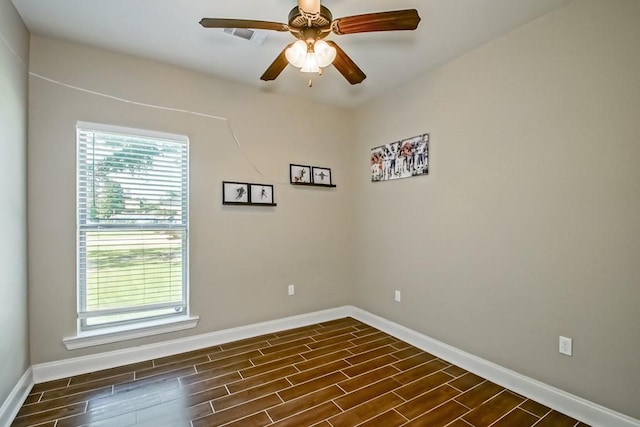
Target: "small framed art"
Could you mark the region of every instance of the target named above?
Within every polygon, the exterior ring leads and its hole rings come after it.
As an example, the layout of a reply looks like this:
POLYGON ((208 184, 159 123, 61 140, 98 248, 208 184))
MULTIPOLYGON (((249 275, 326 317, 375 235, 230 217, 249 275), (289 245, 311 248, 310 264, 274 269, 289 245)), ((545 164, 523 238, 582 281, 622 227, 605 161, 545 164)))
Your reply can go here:
POLYGON ((257 184, 250 184, 250 203, 255 204, 274 205, 274 198, 273 185, 257 184))
POLYGON ((290 164, 290 180, 291 184, 311 184, 312 182, 311 170, 311 166, 292 164, 290 164))
POLYGON ((223 181, 223 204, 249 204, 250 202, 249 183, 229 182, 223 181))
POLYGON ((331 169, 327 168, 317 167, 312 167, 312 180, 313 184, 331 186, 332 184, 331 173, 331 169))

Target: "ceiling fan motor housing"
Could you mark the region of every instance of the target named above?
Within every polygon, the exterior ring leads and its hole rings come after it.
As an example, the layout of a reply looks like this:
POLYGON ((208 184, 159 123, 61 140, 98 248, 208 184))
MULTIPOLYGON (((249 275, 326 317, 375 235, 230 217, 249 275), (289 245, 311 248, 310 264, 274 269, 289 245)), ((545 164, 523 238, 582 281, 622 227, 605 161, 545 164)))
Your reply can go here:
POLYGON ((309 24, 309 20, 300 12, 299 7, 295 6, 289 13, 288 22, 289 27, 293 29, 299 30, 305 27, 330 28, 331 24, 333 20, 331 12, 325 6, 321 6, 320 14, 309 24))

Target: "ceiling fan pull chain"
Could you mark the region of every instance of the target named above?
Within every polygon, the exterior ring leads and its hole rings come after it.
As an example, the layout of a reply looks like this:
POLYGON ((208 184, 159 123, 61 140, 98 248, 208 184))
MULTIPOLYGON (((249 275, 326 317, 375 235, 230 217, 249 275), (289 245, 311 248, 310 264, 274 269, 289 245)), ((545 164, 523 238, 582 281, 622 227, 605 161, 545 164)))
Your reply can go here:
POLYGON ((308 83, 309 88, 312 88, 313 86, 313 82, 311 78, 308 83))

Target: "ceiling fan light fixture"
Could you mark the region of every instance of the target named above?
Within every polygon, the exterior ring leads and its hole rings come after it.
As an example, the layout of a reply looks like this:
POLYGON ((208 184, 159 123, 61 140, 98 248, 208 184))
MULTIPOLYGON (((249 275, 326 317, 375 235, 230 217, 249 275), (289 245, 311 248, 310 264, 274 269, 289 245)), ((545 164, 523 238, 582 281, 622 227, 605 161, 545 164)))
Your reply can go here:
POLYGON ((287 61, 292 65, 298 68, 304 67, 306 57, 308 52, 308 47, 306 42, 302 40, 298 40, 297 42, 293 43, 290 47, 286 49, 285 54, 287 61))
POLYGON ((316 54, 313 52, 308 52, 305 57, 304 63, 300 71, 308 73, 320 73, 320 67, 319 67, 316 54))
POLYGON ((314 43, 307 43, 301 39, 286 49, 285 54, 287 61, 292 65, 301 69, 300 72, 319 73, 321 68, 331 65, 335 58, 337 53, 335 48, 331 46, 323 40, 319 40, 314 43))
POLYGON ((331 65, 335 59, 337 53, 336 49, 323 40, 319 40, 315 42, 314 49, 318 66, 322 68, 331 65))

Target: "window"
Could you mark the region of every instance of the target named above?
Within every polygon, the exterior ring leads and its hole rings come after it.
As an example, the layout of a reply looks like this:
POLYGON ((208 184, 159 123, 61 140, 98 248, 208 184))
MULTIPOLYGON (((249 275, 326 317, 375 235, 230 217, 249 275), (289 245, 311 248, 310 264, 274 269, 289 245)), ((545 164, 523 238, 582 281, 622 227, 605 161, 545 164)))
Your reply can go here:
POLYGON ((188 139, 183 136, 173 135, 80 122, 77 127, 78 185, 77 201, 78 241, 78 318, 81 331, 123 325, 175 316, 187 316, 188 228, 188 139))

